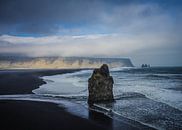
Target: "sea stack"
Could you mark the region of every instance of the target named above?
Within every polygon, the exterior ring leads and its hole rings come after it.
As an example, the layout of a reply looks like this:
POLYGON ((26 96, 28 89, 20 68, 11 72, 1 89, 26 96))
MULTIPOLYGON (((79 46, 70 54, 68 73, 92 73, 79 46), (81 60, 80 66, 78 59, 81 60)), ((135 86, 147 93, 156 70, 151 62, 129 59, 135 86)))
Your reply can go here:
POLYGON ((114 100, 113 95, 113 84, 114 82, 112 76, 110 76, 109 69, 107 64, 103 64, 99 69, 94 69, 92 76, 89 78, 88 83, 88 92, 89 90, 88 104, 92 105, 93 103, 98 102, 108 101, 112 101, 114 100))

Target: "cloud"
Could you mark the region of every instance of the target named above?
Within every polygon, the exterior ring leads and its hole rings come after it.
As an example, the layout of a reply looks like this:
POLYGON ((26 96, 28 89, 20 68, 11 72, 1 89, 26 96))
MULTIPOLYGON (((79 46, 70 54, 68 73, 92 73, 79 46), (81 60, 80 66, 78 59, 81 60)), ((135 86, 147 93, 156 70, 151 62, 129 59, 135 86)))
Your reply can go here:
MULTIPOLYGON (((63 34, 66 35, 75 35, 105 33, 132 32, 137 32, 140 30, 145 30, 150 27, 150 29, 156 28, 156 26, 163 29, 167 27, 167 24, 174 24, 172 20, 176 18, 181 19, 180 13, 181 9, 181 3, 175 1, 171 2, 167 1, 164 2, 161 0, 156 1, 154 0, 146 2, 145 0, 138 1, 134 0, 127 1, 97 0, 77 0, 76 2, 73 0, 32 0, 28 1, 20 0, 2 0, 0 4, 0 34, 11 34, 16 35, 16 34, 47 35, 63 34)), ((180 24, 177 25, 180 26, 180 24)))
POLYGON ((13 31, 16 33, 23 33, 50 34, 58 32, 60 28, 69 28, 73 26, 73 23, 75 27, 76 26, 80 24, 91 22, 98 18, 97 12, 98 13, 105 9, 105 3, 100 1, 101 0, 92 0, 94 1, 86 0, 77 0, 76 2, 72 0, 53 0, 55 1, 49 0, 29 0, 31 1, 17 0, 13 1, 9 0, 2 0, 0 4, 0 28, 4 28, 1 33, 2 35, 5 31, 6 32, 8 33, 13 31), (10 30, 9 26, 13 26, 15 28, 11 29, 10 30))
POLYGON ((170 36, 164 35, 164 36, 156 34, 150 35, 146 34, 134 36, 129 35, 111 34, 97 34, 93 35, 89 35, 71 36, 56 36, 34 37, 22 37, 12 36, 6 35, 0 36, 0 43, 4 43, 5 44, 0 44, 1 45, 0 52, 3 53, 17 53, 24 54, 30 56, 80 56, 103 57, 121 57, 134 54, 135 53, 139 51, 144 51, 149 48, 152 49, 160 48, 164 46, 174 46, 174 44, 178 45, 178 41, 177 39, 170 36), (7 43, 6 47, 5 43, 7 43))

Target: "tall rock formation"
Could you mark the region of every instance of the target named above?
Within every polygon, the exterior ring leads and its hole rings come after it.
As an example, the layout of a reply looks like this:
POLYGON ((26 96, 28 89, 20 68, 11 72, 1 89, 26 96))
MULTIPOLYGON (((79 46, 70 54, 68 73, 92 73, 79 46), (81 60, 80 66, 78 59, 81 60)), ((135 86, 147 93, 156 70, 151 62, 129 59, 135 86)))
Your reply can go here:
POLYGON ((88 87, 89 93, 88 102, 90 105, 94 103, 95 102, 109 101, 113 101, 114 100, 113 95, 113 84, 114 82, 112 76, 110 76, 109 69, 107 65, 105 64, 104 64, 99 68, 101 69, 96 69, 94 70, 92 75, 90 79, 89 77, 88 83, 88 87))

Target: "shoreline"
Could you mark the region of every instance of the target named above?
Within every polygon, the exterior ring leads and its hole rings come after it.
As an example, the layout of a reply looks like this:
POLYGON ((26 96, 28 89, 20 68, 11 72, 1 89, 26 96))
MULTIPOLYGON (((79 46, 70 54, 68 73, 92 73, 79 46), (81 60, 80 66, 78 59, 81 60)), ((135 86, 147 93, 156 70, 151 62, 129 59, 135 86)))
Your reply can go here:
MULTIPOLYGON (((100 128, 115 130, 120 129, 122 126, 122 129, 142 129, 135 126, 134 126, 125 122, 118 122, 113 125, 113 120, 113 119, 100 112, 97 112, 88 108, 88 119, 79 116, 72 113, 67 110, 63 107, 56 104, 52 102, 47 102, 24 100, 11 100, 7 99, 9 100, 0 100, 0 104, 1 112, 7 113, 4 117, 4 123, 2 124, 6 124, 10 121, 5 119, 10 119, 12 115, 16 114, 17 116, 12 118, 16 120, 24 121, 24 118, 28 118, 32 122, 34 122, 34 118, 30 116, 36 116, 37 111, 43 111, 46 109, 46 111, 56 111, 59 109, 61 109, 60 115, 64 117, 65 112, 69 115, 69 118, 74 118, 75 116, 79 119, 75 119, 78 124, 75 129, 79 129, 83 127, 81 126, 87 127, 83 129, 102 129, 100 128), (52 104, 53 104, 58 108, 47 108, 52 104), (32 112, 30 112, 35 106, 36 110, 32 112), (45 108, 42 106, 39 104, 45 104, 45 108), (20 106, 24 109, 22 109, 18 110, 20 106), (26 112, 22 115, 22 110, 26 112), (25 105, 28 105, 27 111, 25 110, 27 106, 25 105), (19 117, 19 116, 26 116, 23 118, 19 117), (86 124, 88 123, 89 124, 85 126, 85 122, 86 124), (91 128, 90 125, 94 125, 91 128), (83 121, 82 122, 82 118, 85 120, 83 121), (31 113, 29 116, 29 112, 31 113), (108 122, 112 122, 112 123, 108 123, 108 122)), ((0 71, 0 82, 0 86, 2 86, 1 84, 6 84, 7 90, 6 89, 3 91, 2 87, 0 87, 0 95, 6 95, 11 94, 9 95, 22 94, 33 94, 32 90, 37 88, 41 85, 47 83, 40 77, 44 76, 48 76, 52 75, 70 73, 75 72, 80 70, 76 69, 78 70, 72 69, 74 70, 26 70, 28 71, 22 70, 10 70, 0 71), (8 89, 13 88, 11 91, 8 89), (23 79, 23 84, 22 82, 23 79)), ((47 128, 42 125, 46 122, 46 121, 51 119, 43 119, 40 123, 40 129, 49 129, 47 126, 47 128)), ((50 114, 44 112, 44 114, 37 118, 42 118, 43 115, 48 116, 50 114)), ((55 124, 57 129, 58 128, 63 128, 64 127, 61 125, 55 124)), ((52 125, 54 120, 54 116, 52 114, 52 117, 51 117, 53 121, 48 122, 52 125)), ((75 126, 70 128, 69 124, 68 126, 64 126, 67 129, 73 129, 75 126)), ((146 127, 141 127, 144 129, 152 129, 154 128, 146 127)), ((71 121, 67 121, 71 124, 75 125, 73 121, 69 122, 71 121)), ((62 120, 63 124, 67 123, 68 122, 62 120)), ((33 127, 37 127, 35 126, 31 126, 29 123, 28 126, 33 127)), ((38 129, 39 127, 35 128, 32 129, 38 129)), ((22 126, 22 129, 24 129, 24 126, 22 126)), ((13 129, 8 127, 7 129, 13 129)), ((13 121, 15 124, 18 123, 13 121)), ((59 113, 58 111, 56 115, 59 113)), ((58 117, 56 118, 60 118, 62 117, 58 117)))

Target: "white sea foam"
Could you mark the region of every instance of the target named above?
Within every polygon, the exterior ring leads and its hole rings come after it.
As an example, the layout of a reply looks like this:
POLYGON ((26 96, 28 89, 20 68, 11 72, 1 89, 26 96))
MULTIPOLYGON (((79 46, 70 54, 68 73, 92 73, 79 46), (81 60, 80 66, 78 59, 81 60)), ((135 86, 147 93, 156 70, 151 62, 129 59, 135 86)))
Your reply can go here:
POLYGON ((114 68, 111 68, 110 70, 111 72, 120 71, 132 69, 137 68, 135 67, 118 67, 114 68))
POLYGON ((116 95, 120 93, 133 92, 140 93, 151 99, 156 100, 154 101, 165 103, 182 111, 182 96, 181 92, 176 91, 172 90, 165 89, 159 88, 156 89, 155 87, 149 87, 140 85, 136 85, 134 86, 129 86, 125 87, 115 88, 116 91, 114 91, 116 95))
POLYGON ((85 83, 87 82, 83 82, 87 79, 81 80, 85 77, 79 77, 79 75, 88 74, 86 73, 91 73, 91 70, 85 70, 81 71, 73 73, 64 74, 60 75, 48 76, 41 77, 48 83, 41 86, 37 89, 33 90, 34 93, 37 94, 57 96, 75 96, 73 95, 82 96, 86 96, 87 94, 87 86, 85 86, 85 83), (52 82, 49 82, 50 81, 52 82))
MULTIPOLYGON (((114 94, 115 96, 119 95, 123 93, 132 92, 143 94, 149 98, 159 102, 162 102, 167 104, 178 109, 182 110, 182 93, 171 89, 166 89, 167 87, 172 86, 176 86, 175 82, 167 81, 169 80, 150 81, 141 79, 141 77, 146 76, 146 74, 142 74, 113 73, 117 71, 127 70, 134 69, 130 67, 121 67, 119 68, 112 68, 111 70, 111 74, 114 78, 115 82, 114 89, 114 94)), ((87 81, 90 76, 92 72, 92 70, 82 70, 82 71, 60 75, 48 76, 43 77, 43 79, 48 83, 43 85, 39 88, 35 90, 33 90, 34 93, 39 94, 57 96, 66 96, 64 97, 72 96, 76 97, 77 96, 87 96, 88 92, 87 88, 88 84, 87 81), (48 81, 52 81, 53 82, 48 82, 48 81)), ((165 75, 166 77, 166 74, 158 74, 163 76, 165 75)))

